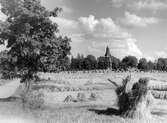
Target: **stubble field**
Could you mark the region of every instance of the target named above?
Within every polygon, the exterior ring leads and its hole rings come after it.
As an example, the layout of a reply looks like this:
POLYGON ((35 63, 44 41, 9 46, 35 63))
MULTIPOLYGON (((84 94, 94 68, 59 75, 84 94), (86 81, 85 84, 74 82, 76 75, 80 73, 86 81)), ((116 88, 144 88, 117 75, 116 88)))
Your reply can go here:
POLYGON ((167 82, 167 73, 159 72, 146 73, 144 72, 114 72, 110 71, 108 72, 104 71, 96 72, 83 72, 79 72, 71 73, 66 72, 58 73, 38 73, 42 81, 32 84, 32 90, 38 91, 44 93, 44 104, 42 108, 36 109, 30 109, 23 106, 21 100, 17 100, 3 101, 0 102, 0 122, 3 123, 50 123, 135 123, 139 122, 152 123, 158 123, 162 122, 163 123, 167 122, 167 104, 166 100, 167 82), (149 87, 152 88, 155 99, 151 108, 151 114, 150 118, 142 119, 142 121, 137 119, 125 119, 117 115, 117 98, 115 92, 115 87, 107 80, 108 78, 120 84, 121 84, 123 77, 124 79, 127 75, 131 75, 131 80, 128 86, 127 90, 130 90, 133 83, 138 81, 139 78, 144 77, 149 77, 149 87))

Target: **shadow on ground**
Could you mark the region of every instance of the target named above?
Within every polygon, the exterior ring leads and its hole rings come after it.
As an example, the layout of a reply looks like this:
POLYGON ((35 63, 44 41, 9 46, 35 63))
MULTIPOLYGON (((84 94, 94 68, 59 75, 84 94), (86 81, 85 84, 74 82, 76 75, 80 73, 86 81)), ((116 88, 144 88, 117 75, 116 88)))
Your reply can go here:
POLYGON ((103 110, 105 109, 101 110, 103 109, 88 109, 88 111, 90 111, 94 112, 99 115, 119 115, 120 114, 118 109, 110 108, 106 108, 108 109, 103 110))
POLYGON ((163 116, 167 116, 167 112, 159 111, 155 111, 157 112, 151 112, 152 115, 163 116))
POLYGON ((0 98, 0 102, 10 102, 20 100, 22 99, 18 97, 10 97, 8 98, 0 98))
MULTIPOLYGON (((93 108, 92 109, 88 109, 88 111, 94 112, 99 115, 111 115, 109 116, 113 115, 117 115, 116 116, 120 115, 119 110, 114 108, 101 109, 97 109, 93 108)), ((161 111, 163 110, 159 111, 152 111, 151 113, 152 115, 163 116, 167 116, 167 111, 161 111)))

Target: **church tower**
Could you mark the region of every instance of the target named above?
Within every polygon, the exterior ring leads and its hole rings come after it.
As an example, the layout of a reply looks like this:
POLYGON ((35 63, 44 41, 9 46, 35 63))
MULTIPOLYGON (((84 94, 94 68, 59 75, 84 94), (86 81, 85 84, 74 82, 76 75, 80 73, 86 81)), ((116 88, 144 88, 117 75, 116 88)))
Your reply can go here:
POLYGON ((108 46, 109 45, 107 45, 105 53, 106 62, 107 66, 108 69, 112 69, 112 62, 110 50, 108 46))
POLYGON ((107 44, 105 55, 105 57, 111 57, 110 50, 107 44))

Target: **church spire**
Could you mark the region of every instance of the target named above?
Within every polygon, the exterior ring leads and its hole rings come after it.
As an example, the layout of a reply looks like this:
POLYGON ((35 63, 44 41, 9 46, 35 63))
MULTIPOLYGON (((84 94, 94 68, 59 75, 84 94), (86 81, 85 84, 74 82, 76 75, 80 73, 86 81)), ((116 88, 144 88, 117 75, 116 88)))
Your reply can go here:
POLYGON ((108 44, 110 43, 107 43, 106 49, 105 56, 107 67, 108 69, 112 69, 112 58, 110 57, 112 57, 110 53, 110 50, 108 44))
POLYGON ((107 44, 105 55, 105 57, 111 57, 110 50, 107 44))

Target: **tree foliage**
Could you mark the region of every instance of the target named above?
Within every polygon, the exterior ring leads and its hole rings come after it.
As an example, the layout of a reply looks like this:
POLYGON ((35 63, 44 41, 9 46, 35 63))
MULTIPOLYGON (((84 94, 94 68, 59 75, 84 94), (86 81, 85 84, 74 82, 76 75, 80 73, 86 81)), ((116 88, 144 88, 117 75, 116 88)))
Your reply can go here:
POLYGON ((113 56, 111 56, 112 65, 112 69, 115 70, 116 70, 120 69, 120 65, 121 63, 120 59, 117 58, 113 56))
POLYGON ((95 57, 96 56, 90 55, 88 55, 85 59, 84 57, 83 64, 83 68, 86 70, 92 70, 97 68, 97 61, 95 57))
MULTIPOLYGON (((148 61, 146 60, 148 59, 144 58, 139 59, 139 63, 138 60, 135 56, 126 56, 121 60, 113 56, 110 56, 112 64, 112 70, 129 70, 127 69, 132 68, 139 69, 141 71, 146 71, 144 72, 155 70, 163 71, 167 71, 167 59, 165 58, 159 58, 156 62, 156 59, 153 63, 153 61, 148 61)), ((85 57, 82 55, 78 54, 76 58, 72 57, 71 62, 70 69, 73 70, 86 70, 103 69, 107 69, 109 67, 108 64, 108 58, 104 57, 106 56, 101 56, 96 59, 93 55, 89 55, 86 57, 85 57)))
POLYGON ((101 56, 98 58, 98 69, 107 69, 108 65, 107 63, 108 63, 107 59, 105 58, 107 57, 101 56))
POLYGON ((15 69, 15 74, 19 74, 24 78, 33 78, 33 75, 38 71, 45 71, 43 72, 52 71, 57 71, 63 67, 62 63, 67 57, 70 52, 71 47, 69 43, 70 39, 66 37, 57 36, 54 34, 58 32, 58 25, 50 20, 50 16, 56 17, 61 9, 56 7, 53 11, 46 10, 46 8, 42 6, 40 0, 0 0, 2 7, 1 9, 3 13, 7 15, 7 19, 5 23, 5 29, 1 30, 0 35, 0 43, 3 44, 6 40, 8 43, 6 48, 9 48, 8 55, 8 60, 11 64, 15 66, 12 70, 11 68, 10 71, 14 71, 15 69))
POLYGON ((72 57, 71 60, 71 69, 74 70, 83 70, 83 66, 84 56, 82 54, 78 54, 76 58, 72 57))
POLYGON ((72 57, 71 62, 71 69, 74 70, 90 70, 97 69, 97 61, 95 56, 91 55, 87 55, 87 57, 82 56, 84 55, 78 54, 76 58, 72 57))
POLYGON ((147 71, 149 68, 147 61, 145 58, 141 58, 139 61, 138 65, 138 69, 142 71, 147 71))
POLYGON ((157 70, 166 71, 167 71, 167 58, 159 58, 157 62, 157 70))
POLYGON ((127 56, 123 58, 121 64, 123 65, 121 65, 124 70, 127 70, 129 68, 136 68, 138 63, 138 61, 136 57, 134 56, 127 56))
POLYGON ((154 70, 156 67, 156 63, 151 61, 150 61, 146 64, 148 64, 148 69, 150 70, 154 70))
POLYGON ((13 78, 15 75, 15 65, 11 63, 9 58, 8 55, 8 51, 6 50, 1 52, 0 53, 0 66, 1 70, 0 68, 0 73, 3 73, 3 78, 13 78))

